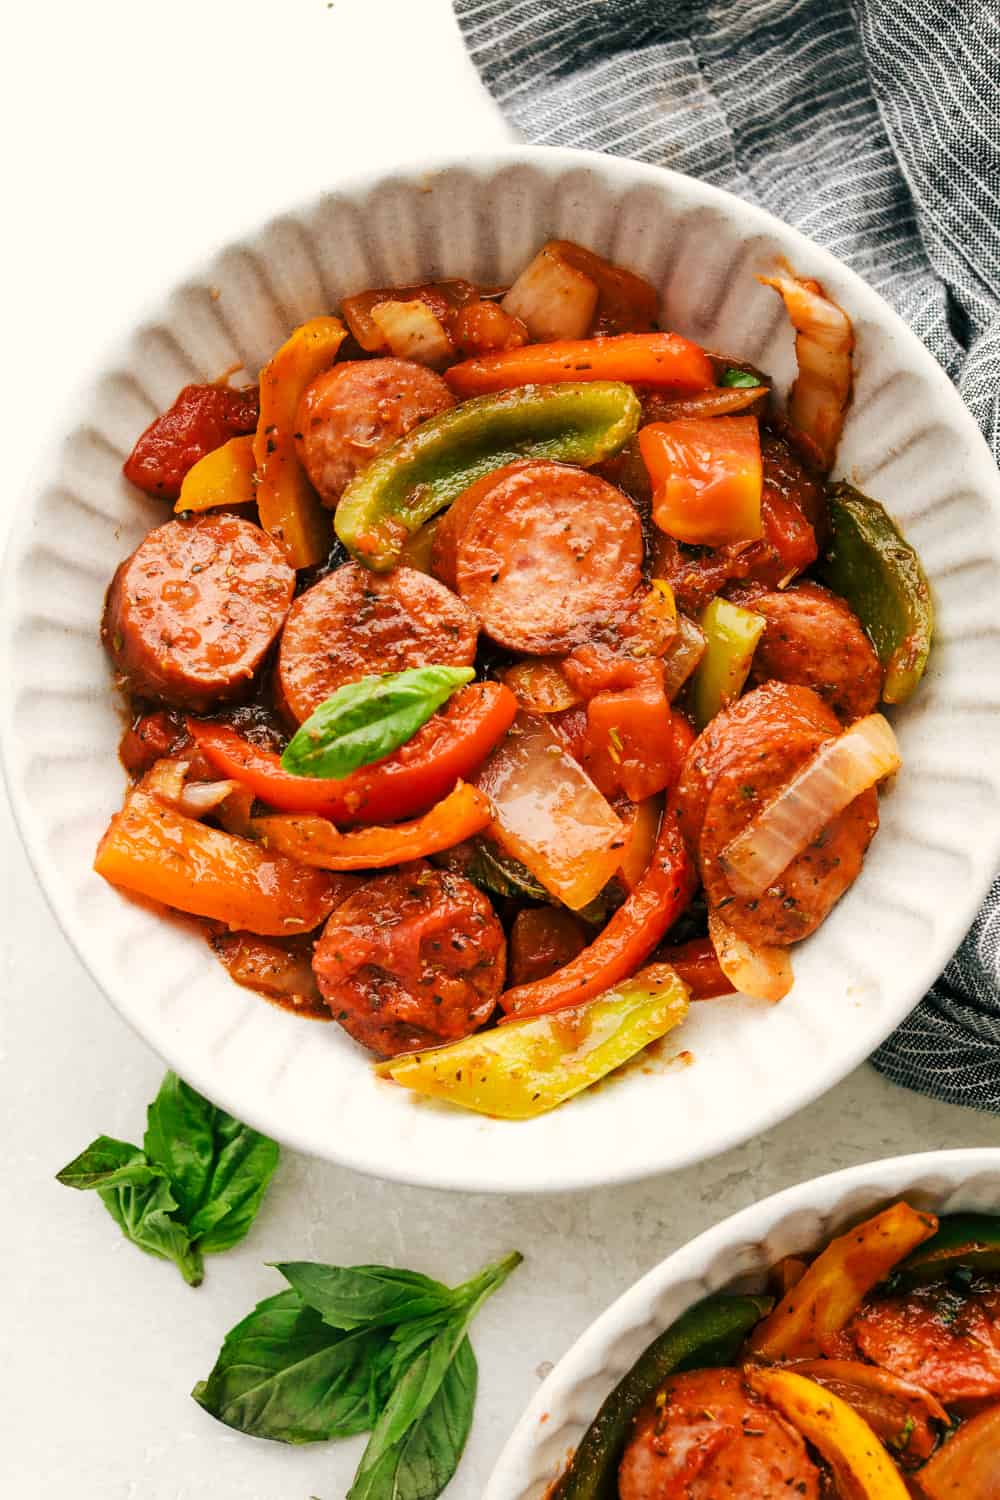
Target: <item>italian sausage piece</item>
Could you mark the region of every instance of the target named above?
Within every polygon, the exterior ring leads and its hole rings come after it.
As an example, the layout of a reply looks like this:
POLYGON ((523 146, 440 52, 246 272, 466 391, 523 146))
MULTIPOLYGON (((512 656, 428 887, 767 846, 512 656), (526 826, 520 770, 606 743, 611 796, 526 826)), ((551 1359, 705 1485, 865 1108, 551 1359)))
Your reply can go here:
MULTIPOLYGON (((699 866, 710 907, 724 909, 726 923, 752 944, 788 945, 808 936, 817 928, 860 872, 864 855, 878 825, 878 800, 874 788, 862 793, 799 854, 764 893, 755 899, 735 898, 719 859, 730 842, 785 786, 826 741, 842 732, 833 712, 809 688, 786 689, 784 718, 765 702, 756 719, 756 732, 744 723, 731 723, 711 766, 711 785, 706 801, 698 846, 699 866)), ((766 694, 775 684, 756 690, 766 694)))
POLYGON ((695 740, 685 759, 673 798, 683 836, 693 854, 698 850, 708 799, 719 777, 733 765, 740 766, 750 756, 765 768, 774 757, 780 757, 782 773, 790 767, 793 775, 824 739, 839 732, 839 725, 817 694, 805 687, 770 681, 750 692, 715 717, 695 740))
POLYGON ((840 720, 847 724, 873 711, 881 693, 881 669, 874 651, 857 617, 846 603, 826 589, 814 583, 803 583, 783 591, 760 593, 748 601, 748 607, 768 621, 752 663, 751 680, 760 682, 772 679, 811 687, 830 707, 840 720))
POLYGON ((342 566, 301 595, 293 604, 282 636, 278 661, 278 697, 292 719, 301 722, 340 687, 367 676, 432 664, 462 666, 474 663, 478 631, 475 619, 462 602, 436 580, 416 570, 402 567, 387 574, 375 574, 357 563, 342 566))
POLYGON ((454 405, 454 398, 441 376, 424 366, 396 357, 340 363, 318 377, 304 392, 297 411, 296 440, 300 459, 325 505, 335 506, 348 482, 372 460, 422 422, 454 405))
POLYGON ((480 498, 467 521, 455 552, 456 589, 493 640, 509 649, 530 654, 546 654, 570 649, 588 636, 590 627, 640 586, 643 546, 640 519, 628 497, 594 474, 552 461, 540 460, 503 470, 492 488, 480 498))
POLYGON ((848 1331, 865 1357, 885 1369, 928 1390, 946 1404, 1000 1398, 1000 1289, 994 1283, 975 1286, 961 1299, 950 1286, 940 1283, 899 1295, 882 1297, 863 1306, 848 1331))
POLYGON ((334 911, 316 948, 313 962, 317 983, 334 1018, 361 1044, 384 1057, 460 1039, 474 1032, 490 1018, 503 985, 505 966, 504 932, 487 898, 464 877, 417 862, 369 881, 334 911))
POLYGON ((192 384, 182 389, 172 407, 157 417, 141 435, 123 466, 124 477, 150 495, 172 501, 179 497, 182 481, 189 469, 203 457, 236 436, 255 432, 259 414, 259 395, 257 386, 234 390, 222 385, 192 384))
POLYGON ((279 634, 292 600, 296 577, 276 545, 261 528, 234 514, 214 513, 188 520, 173 520, 150 532, 134 553, 119 566, 107 593, 101 636, 119 673, 137 695, 198 712, 246 696, 261 662, 279 634))
POLYGON ((774 1410, 746 1393, 738 1370, 697 1370, 668 1378, 656 1403, 640 1416, 619 1469, 619 1500, 673 1500, 682 1495, 688 1500, 814 1500, 820 1496, 820 1475, 800 1435, 774 1410))

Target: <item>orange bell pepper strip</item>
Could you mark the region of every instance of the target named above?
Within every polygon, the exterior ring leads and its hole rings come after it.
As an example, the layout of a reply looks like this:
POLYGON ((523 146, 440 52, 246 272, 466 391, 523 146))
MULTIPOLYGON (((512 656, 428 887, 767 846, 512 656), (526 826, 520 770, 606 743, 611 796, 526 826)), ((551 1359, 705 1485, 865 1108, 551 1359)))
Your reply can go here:
POLYGON ((255 437, 251 434, 235 437, 205 455, 186 473, 181 483, 180 495, 174 507, 176 513, 204 511, 219 506, 233 506, 254 502, 256 465, 254 450, 255 437))
POLYGON ((284 811, 316 813, 338 824, 376 823, 413 816, 431 807, 474 771, 509 728, 517 711, 517 699, 504 685, 492 682, 472 683, 458 692, 390 757, 360 768, 340 780, 296 776, 282 769, 279 756, 251 744, 225 723, 188 719, 187 731, 208 760, 224 775, 249 786, 260 800, 284 811))
POLYGON ((714 371, 706 353, 696 344, 670 331, 616 335, 577 340, 559 340, 509 349, 460 362, 445 371, 445 379, 460 399, 526 385, 592 381, 613 381, 689 390, 705 389, 714 385, 714 371))
POLYGON ((653 485, 653 519, 658 528, 678 541, 690 544, 718 546, 756 540, 763 535, 762 510, 763 476, 759 427, 756 418, 744 415, 709 418, 684 418, 646 425, 638 434, 639 449, 653 485))
POLYGON ((710 937, 693 939, 685 943, 661 949, 658 956, 661 961, 670 964, 676 971, 689 990, 692 1000, 701 1000, 718 997, 734 993, 734 987, 722 971, 710 937))
POLYGON ((224 923, 232 929, 274 936, 288 936, 313 930, 326 918, 336 902, 337 878, 261 849, 259 845, 203 824, 176 811, 139 787, 129 792, 122 810, 115 814, 98 847, 93 869, 112 884, 175 909, 224 923))
POLYGON ((964 1422, 955 1434, 947 1439, 937 1452, 919 1471, 915 1477, 919 1485, 919 1493, 931 1500, 997 1500, 1000 1490, 1000 1405, 994 1405, 964 1422))
POLYGON ((309 814, 284 814, 253 819, 252 829, 267 847, 305 864, 328 870, 345 871, 386 868, 446 850, 482 831, 493 818, 489 799, 476 788, 460 781, 452 792, 421 817, 410 822, 341 832, 329 820, 309 814))
POLYGON ((509 989, 500 996, 500 1004, 508 1016, 519 1017, 545 1014, 580 1004, 625 979, 643 963, 688 904, 698 881, 673 812, 667 812, 662 819, 653 854, 645 875, 592 944, 549 978, 509 989))
POLYGON ((817 1357, 827 1352, 828 1342, 845 1328, 869 1291, 887 1276, 896 1264, 937 1231, 938 1221, 933 1215, 918 1212, 902 1201, 833 1240, 811 1264, 802 1279, 755 1330, 747 1346, 754 1353, 767 1360, 817 1357))
POLYGON ((295 436, 299 400, 313 380, 332 365, 347 331, 339 319, 331 316, 313 318, 296 329, 260 372, 260 415, 253 449, 258 473, 257 500, 261 525, 282 548, 290 565, 299 570, 325 560, 333 543, 332 524, 308 478, 296 451, 295 436))
POLYGON ((832 1469, 839 1494, 862 1500, 909 1500, 909 1492, 894 1462, 869 1425, 839 1396, 791 1370, 748 1368, 744 1373, 746 1382, 752 1391, 778 1410, 818 1451, 832 1469))

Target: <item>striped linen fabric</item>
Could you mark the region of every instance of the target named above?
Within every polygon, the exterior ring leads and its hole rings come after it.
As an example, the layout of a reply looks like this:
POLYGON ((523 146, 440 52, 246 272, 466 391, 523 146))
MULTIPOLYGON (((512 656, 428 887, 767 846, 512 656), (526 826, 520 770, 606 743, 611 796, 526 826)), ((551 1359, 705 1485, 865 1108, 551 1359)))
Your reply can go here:
MULTIPOLYGON (((515 126, 533 143, 600 149, 686 172, 734 191, 800 229, 851 265, 905 318, 957 384, 1000 463, 1000 7, 995 0, 557 0, 453 0, 467 46, 487 85, 515 126)), ((980 915, 937 985, 872 1059, 893 1080, 944 1099, 1000 1111, 1000 877, 980 915)))

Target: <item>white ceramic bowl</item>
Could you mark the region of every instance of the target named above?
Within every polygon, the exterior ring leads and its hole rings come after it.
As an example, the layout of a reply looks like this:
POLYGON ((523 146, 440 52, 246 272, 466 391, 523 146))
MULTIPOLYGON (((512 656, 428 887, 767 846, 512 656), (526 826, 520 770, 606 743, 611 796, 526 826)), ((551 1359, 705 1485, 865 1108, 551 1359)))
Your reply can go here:
POLYGON ((974 423, 936 362, 874 292, 835 259, 774 219, 715 188, 667 171, 590 153, 525 148, 347 184, 231 243, 136 320, 75 401, 63 435, 40 464, 36 491, 18 504, 2 599, 9 664, 2 706, 4 755, 15 812, 40 880, 78 953, 117 1008, 175 1069, 224 1107, 290 1145, 391 1179, 471 1190, 550 1191, 638 1177, 716 1154, 794 1111, 847 1074, 904 1016, 952 954, 986 889, 1000 856, 1000 654, 996 651, 1000 589, 1000 480, 974 423), (119 467, 140 429, 190 380, 214 378, 236 361, 252 376, 295 324, 365 286, 451 275, 506 281, 549 235, 572 237, 647 274, 662 291, 664 324, 758 362, 786 383, 794 369, 791 335, 777 298, 753 279, 783 254, 802 273, 820 278, 855 321, 857 384, 837 467, 889 504, 920 549, 935 589, 940 624, 929 673, 915 702, 896 718, 906 768, 883 805, 883 824, 860 879, 817 936, 795 952, 796 988, 776 1009, 740 999, 696 1007, 677 1043, 695 1056, 687 1069, 653 1063, 533 1123, 505 1124, 423 1102, 374 1076, 366 1057, 339 1029, 298 1020, 232 984, 199 936, 119 895, 90 871, 94 847, 124 788, 114 749, 122 726, 97 632, 104 590, 116 563, 165 512, 123 483, 119 467))
POLYGON ((587 1329, 546 1378, 509 1439, 486 1486, 482 1500, 540 1500, 563 1468, 603 1401, 648 1344, 697 1300, 737 1283, 741 1290, 762 1289, 767 1270, 785 1255, 813 1252, 846 1227, 903 1197, 917 1208, 937 1213, 964 1211, 1000 1212, 1000 1148, 923 1153, 852 1167, 787 1189, 733 1215, 674 1252, 629 1289, 587 1329))

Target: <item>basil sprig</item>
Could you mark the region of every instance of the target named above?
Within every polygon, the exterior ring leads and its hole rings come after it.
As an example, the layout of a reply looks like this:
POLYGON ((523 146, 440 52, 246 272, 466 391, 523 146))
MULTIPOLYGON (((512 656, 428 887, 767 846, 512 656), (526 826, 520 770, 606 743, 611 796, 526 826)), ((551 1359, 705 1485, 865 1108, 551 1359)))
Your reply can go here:
POLYGON ((279 1146, 214 1106, 169 1071, 148 1111, 143 1148, 102 1135, 56 1175, 60 1183, 81 1190, 95 1190, 127 1238, 148 1253, 173 1261, 190 1286, 198 1286, 203 1278, 203 1254, 222 1251, 239 1242, 249 1230, 279 1159, 279 1146))
POLYGON ((432 665, 376 676, 369 676, 344 686, 317 707, 292 738, 280 759, 283 769, 295 775, 341 779, 359 767, 384 758, 412 738, 419 728, 462 686, 474 679, 473 668, 432 665))
POLYGON ((516 1251, 454 1289, 417 1273, 380 1266, 336 1267, 305 1261, 277 1265, 290 1288, 264 1301, 226 1336, 212 1373, 192 1393, 197 1402, 220 1422, 250 1435, 299 1444, 371 1432, 347 1500, 436 1500, 457 1469, 471 1425, 477 1385, 477 1366, 467 1330, 480 1307, 522 1260, 516 1251))
POLYGON ((735 368, 728 368, 723 373, 719 382, 720 386, 735 388, 754 388, 761 385, 760 379, 749 372, 735 368))

